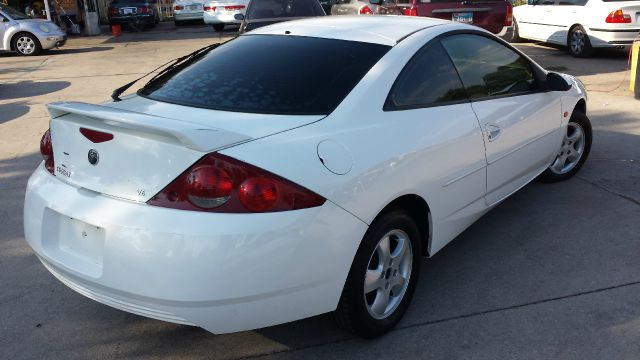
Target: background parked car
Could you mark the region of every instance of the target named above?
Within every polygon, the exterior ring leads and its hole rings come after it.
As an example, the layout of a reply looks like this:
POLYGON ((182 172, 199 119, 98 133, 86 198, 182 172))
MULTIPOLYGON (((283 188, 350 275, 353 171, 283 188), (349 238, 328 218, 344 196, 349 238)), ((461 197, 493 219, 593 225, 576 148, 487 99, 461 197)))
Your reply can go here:
POLYGON ((402 15, 403 13, 401 9, 397 5, 395 0, 337 0, 336 4, 331 7, 330 15, 402 15))
POLYGON ((398 5, 402 10, 404 15, 415 16, 421 16, 438 18, 476 25, 496 34, 500 33, 504 27, 512 25, 512 14, 513 8, 509 0, 491 0, 474 2, 470 0, 399 0, 398 5))
POLYGON ((176 1, 174 4, 174 22, 177 27, 186 21, 203 20, 203 14, 204 0, 187 0, 185 1, 176 1))
POLYGON ((518 41, 522 38, 537 40, 568 46, 571 53, 577 57, 585 57, 591 55, 594 48, 621 47, 630 45, 640 32, 640 1, 578 0, 530 0, 528 4, 514 8, 514 19, 512 41, 518 41))
POLYGON ((156 1, 154 0, 113 0, 109 8, 108 18, 111 25, 116 24, 128 24, 136 27, 145 26, 153 26, 159 22, 159 17, 156 11, 154 10, 156 1))
POLYGON ((216 31, 222 31, 226 24, 240 24, 242 21, 234 19, 236 14, 245 14, 246 8, 249 3, 249 0, 228 0, 226 1, 213 1, 205 3, 203 17, 205 24, 211 24, 216 31))
POLYGON ((44 49, 48 49, 61 46, 66 42, 66 35, 55 23, 40 19, 31 19, 27 15, 5 5, 0 5, 0 50, 11 51, 15 51, 19 54, 25 56, 30 56, 39 54, 44 49))
POLYGON ((246 11, 246 16, 239 14, 235 15, 235 19, 243 21, 240 27, 240 33, 242 33, 264 26, 280 22, 308 17, 323 16, 327 16, 318 0, 251 0, 246 11))

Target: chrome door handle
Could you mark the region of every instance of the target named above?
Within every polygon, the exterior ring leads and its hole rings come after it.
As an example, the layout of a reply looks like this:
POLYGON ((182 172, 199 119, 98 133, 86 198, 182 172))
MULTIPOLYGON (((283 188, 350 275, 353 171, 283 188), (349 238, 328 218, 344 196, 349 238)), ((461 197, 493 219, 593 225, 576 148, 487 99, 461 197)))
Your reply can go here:
POLYGON ((489 124, 485 126, 487 134, 487 136, 489 141, 493 141, 500 135, 501 129, 499 126, 493 124, 489 124))

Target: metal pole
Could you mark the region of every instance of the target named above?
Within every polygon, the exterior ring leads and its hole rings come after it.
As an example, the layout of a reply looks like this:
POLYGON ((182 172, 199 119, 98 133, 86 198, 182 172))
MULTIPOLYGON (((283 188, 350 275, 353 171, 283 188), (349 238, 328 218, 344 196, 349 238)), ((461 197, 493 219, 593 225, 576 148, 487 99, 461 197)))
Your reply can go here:
POLYGON ((46 17, 48 21, 51 21, 51 15, 50 11, 49 0, 44 0, 45 9, 46 17))

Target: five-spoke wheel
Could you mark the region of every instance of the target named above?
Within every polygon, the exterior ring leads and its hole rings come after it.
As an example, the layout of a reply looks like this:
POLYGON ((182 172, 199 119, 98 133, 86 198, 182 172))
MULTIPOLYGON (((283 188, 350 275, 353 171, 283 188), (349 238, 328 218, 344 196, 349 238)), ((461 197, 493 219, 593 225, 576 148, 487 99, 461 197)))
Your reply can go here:
POLYGON ((574 111, 573 115, 568 123, 564 134, 563 139, 555 159, 548 168, 541 176, 541 180, 548 181, 558 181, 565 180, 573 176, 581 167, 589 154, 592 138, 592 131, 590 122, 586 115, 578 111, 574 111))
POLYGON ((364 337, 370 338, 381 335, 395 326, 406 310, 413 294, 419 273, 420 260, 420 232, 414 220, 404 211, 396 208, 383 212, 370 227, 360 245, 351 268, 335 315, 339 325, 364 337))

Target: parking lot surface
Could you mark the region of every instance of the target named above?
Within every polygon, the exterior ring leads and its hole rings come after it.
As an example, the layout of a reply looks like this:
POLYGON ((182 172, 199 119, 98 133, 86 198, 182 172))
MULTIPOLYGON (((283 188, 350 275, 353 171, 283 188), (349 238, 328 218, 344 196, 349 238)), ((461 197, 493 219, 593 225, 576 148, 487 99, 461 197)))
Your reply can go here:
POLYGON ((66 100, 93 102, 108 101, 111 91, 169 60, 216 41, 228 40, 234 33, 215 34, 209 27, 187 27, 174 31, 155 31, 112 37, 72 39, 65 48, 38 57, 26 58, 0 53, 0 320, 0 359, 220 358, 231 359, 250 357, 296 358, 563 359, 636 359, 640 357, 640 123, 640 102, 628 91, 627 53, 619 51, 605 51, 590 59, 573 59, 564 49, 529 43, 517 46, 548 69, 578 75, 589 91, 588 111, 594 127, 594 140, 591 155, 578 176, 567 182, 555 184, 531 183, 485 216, 434 257, 423 261, 421 277, 412 305, 397 329, 377 340, 361 340, 336 328, 328 315, 264 329, 227 335, 213 335, 197 328, 166 323, 121 312, 81 296, 54 279, 39 262, 23 239, 22 220, 23 199, 27 178, 42 159, 38 151, 39 139, 48 126, 47 102, 66 100))

